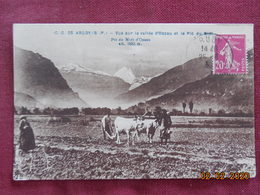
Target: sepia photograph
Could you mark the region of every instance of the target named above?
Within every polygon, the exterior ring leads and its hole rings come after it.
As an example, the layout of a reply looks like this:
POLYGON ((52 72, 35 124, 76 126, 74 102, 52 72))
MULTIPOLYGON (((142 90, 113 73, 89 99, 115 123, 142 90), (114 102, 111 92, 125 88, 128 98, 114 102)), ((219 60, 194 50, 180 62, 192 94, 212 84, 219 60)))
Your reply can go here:
POLYGON ((14 97, 14 153, 13 180, 75 180, 98 179, 176 179, 191 178, 198 179, 217 178, 230 179, 238 177, 245 179, 254 178, 256 173, 255 150, 254 88, 254 59, 253 24, 13 24, 14 97))

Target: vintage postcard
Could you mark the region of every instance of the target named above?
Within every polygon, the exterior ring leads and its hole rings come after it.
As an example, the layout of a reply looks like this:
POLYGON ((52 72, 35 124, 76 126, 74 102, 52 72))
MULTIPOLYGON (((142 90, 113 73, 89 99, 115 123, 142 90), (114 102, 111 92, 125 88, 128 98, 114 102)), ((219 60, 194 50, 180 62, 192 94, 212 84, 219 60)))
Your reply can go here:
POLYGON ((255 150, 254 107, 254 59, 253 24, 13 24, 14 52, 14 159, 13 176, 14 180, 68 180, 91 179, 140 179, 185 178, 237 180, 243 180, 256 177, 255 150))

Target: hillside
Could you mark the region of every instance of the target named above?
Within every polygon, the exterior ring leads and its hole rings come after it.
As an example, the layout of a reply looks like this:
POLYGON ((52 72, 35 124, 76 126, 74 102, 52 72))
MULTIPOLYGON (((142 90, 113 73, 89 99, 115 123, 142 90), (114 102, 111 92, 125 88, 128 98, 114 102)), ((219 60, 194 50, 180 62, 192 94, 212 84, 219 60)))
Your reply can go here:
POLYGON ((181 111, 181 103, 184 102, 188 103, 191 99, 193 101, 195 110, 207 112, 211 108, 216 111, 222 109, 228 112, 235 112, 241 110, 244 112, 254 113, 254 99, 253 58, 252 49, 248 53, 248 57, 249 61, 248 65, 249 71, 247 75, 210 75, 200 80, 186 84, 175 91, 154 99, 146 102, 153 107, 157 106, 161 106, 167 108, 177 108, 181 111))
POLYGON ((68 71, 60 70, 62 75, 67 81, 70 86, 75 92, 79 93, 80 97, 94 107, 113 106, 113 98, 119 94, 127 92, 130 86, 130 84, 117 77, 101 74, 99 72, 81 71, 77 71, 73 70, 68 71))
POLYGON ((193 59, 181 65, 175 67, 158 76, 153 78, 148 82, 136 88, 118 96, 116 98, 120 103, 132 105, 142 101, 145 101, 155 96, 160 96, 175 90, 186 83, 192 82, 203 78, 207 76, 211 73, 211 58, 199 58, 193 59))
POLYGON ((35 53, 15 47, 14 50, 14 87, 16 92, 23 93, 28 95, 32 97, 36 100, 44 105, 48 106, 61 107, 75 107, 88 106, 83 100, 79 98, 78 94, 73 91, 69 86, 58 70, 53 63, 53 62, 39 54, 35 53))
POLYGON ((29 95, 23 93, 15 92, 14 94, 14 98, 15 106, 20 107, 25 106, 23 107, 32 108, 36 108, 34 107, 42 108, 45 106, 36 100, 36 99, 29 95))

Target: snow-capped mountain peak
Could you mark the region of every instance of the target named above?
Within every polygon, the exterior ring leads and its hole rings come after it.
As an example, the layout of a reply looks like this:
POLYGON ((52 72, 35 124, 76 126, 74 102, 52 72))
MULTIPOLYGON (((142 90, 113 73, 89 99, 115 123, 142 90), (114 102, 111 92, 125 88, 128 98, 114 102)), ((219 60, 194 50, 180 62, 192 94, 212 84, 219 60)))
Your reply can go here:
POLYGON ((65 66, 60 67, 60 70, 67 71, 86 71, 85 67, 82 66, 78 64, 72 63, 70 63, 65 66))
POLYGON ((122 68, 115 73, 114 76, 121 78, 123 80, 128 83, 132 84, 136 78, 132 70, 130 70, 132 69, 128 67, 124 67, 122 68))
POLYGON ((150 81, 152 77, 147 77, 141 76, 143 77, 137 78, 132 82, 132 83, 129 89, 130 90, 131 90, 140 86, 141 85, 150 81))
POLYGON ((60 70, 63 71, 69 72, 74 71, 83 72, 87 72, 97 74, 109 76, 111 76, 110 74, 100 71, 98 71, 85 67, 75 63, 70 63, 65 66, 59 67, 60 70))

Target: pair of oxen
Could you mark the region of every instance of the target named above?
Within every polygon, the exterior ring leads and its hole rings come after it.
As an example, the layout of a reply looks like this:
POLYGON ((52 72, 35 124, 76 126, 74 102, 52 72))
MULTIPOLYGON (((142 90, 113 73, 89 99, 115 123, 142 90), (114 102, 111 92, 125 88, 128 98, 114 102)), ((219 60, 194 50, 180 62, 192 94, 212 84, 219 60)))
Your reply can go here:
POLYGON ((135 139, 139 140, 140 135, 142 134, 146 134, 148 139, 148 142, 151 143, 153 142, 153 138, 156 130, 158 129, 160 130, 160 134, 161 142, 165 141, 167 144, 167 141, 170 137, 171 132, 170 130, 166 130, 164 126, 159 124, 156 119, 144 119, 143 117, 131 118, 126 118, 118 116, 114 121, 114 124, 115 130, 111 135, 105 130, 106 122, 105 120, 107 116, 104 116, 101 121, 101 125, 104 136, 104 140, 107 137, 112 140, 116 138, 116 143, 119 144, 121 143, 120 139, 120 135, 123 131, 126 134, 127 138, 127 144, 128 146, 130 142, 132 139, 132 145, 135 145, 135 139))

